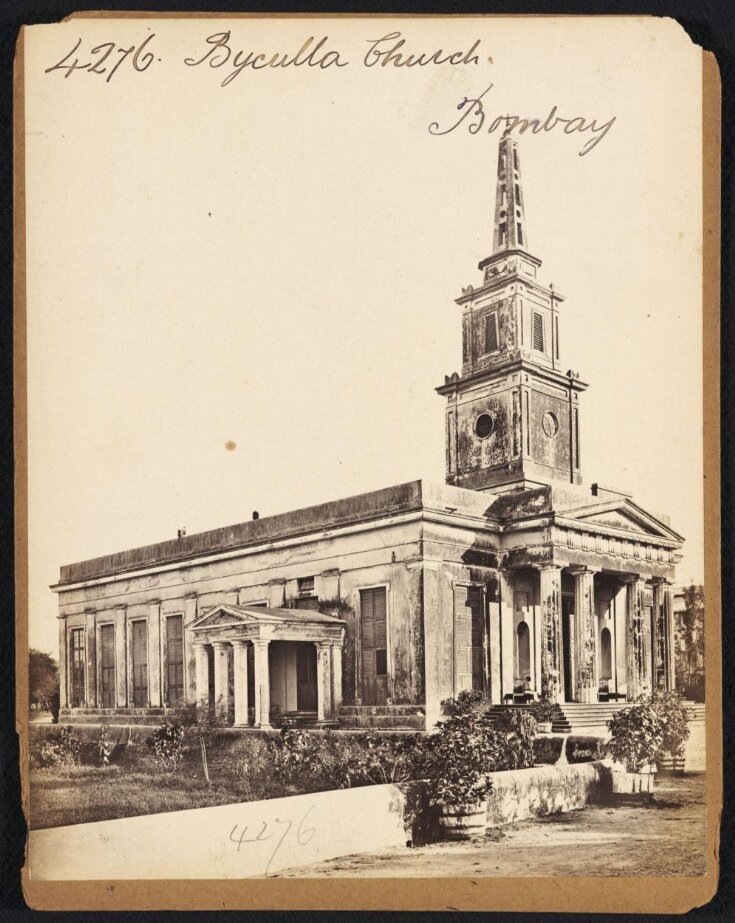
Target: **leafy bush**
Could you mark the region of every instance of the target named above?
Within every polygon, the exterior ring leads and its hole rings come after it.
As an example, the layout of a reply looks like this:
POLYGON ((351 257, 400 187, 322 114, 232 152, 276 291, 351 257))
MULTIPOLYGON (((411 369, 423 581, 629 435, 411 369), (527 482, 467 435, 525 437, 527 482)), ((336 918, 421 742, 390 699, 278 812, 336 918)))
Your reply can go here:
POLYGON ((660 752, 664 734, 664 724, 651 705, 646 703, 637 703, 615 713, 607 725, 611 735, 606 748, 613 759, 625 765, 629 772, 640 772, 642 767, 654 764, 657 753, 660 752))
POLYGON ((592 761, 602 759, 604 756, 605 749, 604 742, 598 737, 572 735, 567 738, 566 745, 566 753, 567 761, 572 764, 592 761))
POLYGON ((273 749, 268 740, 249 735, 237 741, 231 752, 231 765, 233 773, 242 783, 243 792, 247 800, 256 797, 256 792, 261 798, 263 793, 257 790, 267 787, 267 782, 272 778, 269 771, 273 761, 273 749))
POLYGON ((437 724, 438 731, 431 735, 416 738, 413 744, 412 773, 413 779, 424 779, 429 782, 430 798, 434 804, 456 804, 471 803, 483 800, 493 787, 487 775, 494 771, 532 767, 534 763, 533 741, 537 731, 536 719, 527 710, 508 708, 491 720, 486 713, 487 700, 481 692, 467 691, 442 703, 447 718, 437 724))
POLYGON ((160 727, 153 732, 147 740, 147 745, 153 752, 153 758, 156 764, 166 771, 173 771, 180 765, 183 755, 184 729, 181 725, 163 722, 160 727))
POLYGON ((658 716, 663 724, 663 735, 660 751, 657 755, 659 759, 668 754, 675 757, 682 755, 690 733, 689 725, 693 715, 692 711, 683 704, 683 696, 677 691, 656 691, 648 701, 652 709, 658 716))
POLYGON ((563 740, 562 737, 539 736, 533 739, 534 765, 551 764, 555 764, 561 756, 563 740))
POLYGON ((49 768, 75 764, 79 762, 79 755, 82 745, 81 740, 75 735, 71 726, 65 726, 59 734, 36 741, 31 746, 30 758, 32 765, 41 768, 49 768))
POLYGON ((109 765, 110 758, 115 748, 115 744, 110 735, 110 731, 109 724, 105 722, 101 725, 96 744, 96 748, 100 760, 100 764, 104 767, 109 765))
POLYGON ((534 757, 533 742, 537 732, 537 725, 535 717, 526 709, 508 708, 503 710, 495 720, 495 725, 499 732, 503 734, 505 739, 505 754, 504 765, 499 765, 496 769, 508 769, 512 770, 532 767, 534 763, 534 757))
POLYGON ((297 778, 305 775, 313 775, 313 770, 318 756, 319 744, 317 736, 302 729, 286 726, 281 728, 281 732, 274 742, 274 770, 277 777, 284 783, 292 782, 297 778))
POLYGON ((451 716, 469 715, 473 714, 478 716, 484 713, 487 709, 489 702, 486 694, 479 690, 463 690, 458 693, 456 697, 447 699, 441 702, 441 707, 444 715, 451 716))
POLYGON ((559 710, 559 706, 555 703, 543 699, 533 703, 529 706, 528 710, 539 724, 553 721, 559 710))

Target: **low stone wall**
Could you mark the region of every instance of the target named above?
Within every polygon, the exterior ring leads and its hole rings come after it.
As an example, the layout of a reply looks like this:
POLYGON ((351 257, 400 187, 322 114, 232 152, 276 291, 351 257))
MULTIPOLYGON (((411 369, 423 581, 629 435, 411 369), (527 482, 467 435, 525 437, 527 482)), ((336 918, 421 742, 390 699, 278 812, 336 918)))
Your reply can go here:
POLYGON ((28 839, 30 876, 34 880, 81 880, 215 878, 267 877, 282 869, 310 864, 350 854, 378 851, 407 844, 405 825, 406 793, 397 785, 378 785, 254 802, 218 806, 31 831, 28 839))
POLYGON ((496 827, 530 818, 580 809, 603 794, 611 791, 612 783, 611 764, 607 761, 591 762, 556 766, 548 765, 513 771, 504 771, 489 774, 493 784, 493 790, 488 798, 487 828, 496 827))

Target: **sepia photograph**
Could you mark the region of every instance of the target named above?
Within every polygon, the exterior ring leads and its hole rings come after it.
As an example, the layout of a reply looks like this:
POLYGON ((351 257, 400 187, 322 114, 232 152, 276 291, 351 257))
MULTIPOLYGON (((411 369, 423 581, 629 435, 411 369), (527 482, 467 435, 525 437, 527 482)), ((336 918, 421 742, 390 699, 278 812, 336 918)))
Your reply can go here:
POLYGON ((704 88, 702 52, 675 21, 651 17, 125 17, 84 15, 23 29, 15 78, 22 84, 23 262, 27 494, 26 684, 18 687, 25 723, 24 801, 29 829, 25 883, 169 881, 161 907, 190 879, 404 880, 635 879, 664 893, 667 879, 717 880, 707 742, 715 693, 705 676, 706 651, 720 642, 704 630, 718 550, 705 542, 704 317, 703 209, 704 88))

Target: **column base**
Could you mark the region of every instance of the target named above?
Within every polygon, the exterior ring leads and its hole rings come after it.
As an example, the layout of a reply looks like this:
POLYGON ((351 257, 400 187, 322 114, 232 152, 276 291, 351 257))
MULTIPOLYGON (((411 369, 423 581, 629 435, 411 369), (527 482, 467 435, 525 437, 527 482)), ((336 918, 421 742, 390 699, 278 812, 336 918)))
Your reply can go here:
POLYGON ((251 727, 261 730, 274 730, 274 726, 269 723, 260 723, 262 724, 250 725, 244 725, 242 726, 251 727))

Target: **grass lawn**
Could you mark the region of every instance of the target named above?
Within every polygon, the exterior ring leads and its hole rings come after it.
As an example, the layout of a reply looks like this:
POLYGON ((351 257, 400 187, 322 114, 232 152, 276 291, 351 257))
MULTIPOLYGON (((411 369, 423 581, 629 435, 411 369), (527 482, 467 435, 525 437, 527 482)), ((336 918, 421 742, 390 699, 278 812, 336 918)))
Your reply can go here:
POLYGON ((42 769, 32 768, 30 775, 30 827, 37 829, 163 812, 286 796, 310 790, 297 784, 286 785, 271 775, 250 784, 238 771, 238 754, 241 744, 237 738, 225 738, 215 742, 208 750, 209 784, 205 779, 198 742, 186 745, 181 765, 174 772, 165 772, 156 765, 144 740, 118 745, 107 768, 100 767, 93 742, 87 741, 82 748, 80 764, 42 769))

